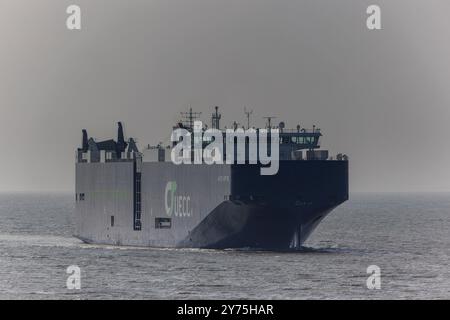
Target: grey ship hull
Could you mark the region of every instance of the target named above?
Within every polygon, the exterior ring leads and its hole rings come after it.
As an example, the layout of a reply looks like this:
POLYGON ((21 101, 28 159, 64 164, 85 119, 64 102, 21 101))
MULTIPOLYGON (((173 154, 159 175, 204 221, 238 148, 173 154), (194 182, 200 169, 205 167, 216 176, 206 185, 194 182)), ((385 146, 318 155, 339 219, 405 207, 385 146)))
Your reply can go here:
POLYGON ((87 163, 76 163, 76 236, 86 242, 103 244, 160 247, 233 248, 249 248, 283 250, 301 245, 325 216, 337 206, 348 199, 348 161, 326 161, 314 160, 310 161, 280 161, 279 174, 272 176, 260 176, 259 165, 175 165, 169 162, 145 162, 137 166, 135 161, 87 163))

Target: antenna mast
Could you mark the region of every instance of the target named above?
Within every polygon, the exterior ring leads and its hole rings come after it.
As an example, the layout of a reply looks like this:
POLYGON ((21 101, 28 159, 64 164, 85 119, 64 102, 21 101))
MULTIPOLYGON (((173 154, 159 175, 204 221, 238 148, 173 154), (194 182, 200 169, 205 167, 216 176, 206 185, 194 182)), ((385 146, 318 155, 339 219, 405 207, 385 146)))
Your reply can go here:
POLYGON ((247 120, 247 129, 250 129, 250 116, 252 115, 253 111, 253 110, 248 111, 244 105, 244 112, 246 116, 247 120))
POLYGON ((218 111, 219 107, 217 105, 215 108, 215 113, 212 114, 211 123, 212 121, 211 125, 213 129, 216 129, 220 130, 220 123, 221 115, 218 111))
POLYGON ((188 112, 181 112, 182 120, 183 118, 183 125, 188 128, 193 129, 194 121, 196 119, 200 117, 201 113, 202 112, 193 112, 191 107, 190 107, 188 112))
POLYGON ((266 127, 270 129, 271 127, 272 129, 271 124, 271 120, 277 118, 273 116, 265 116, 267 117, 262 117, 267 120, 266 127))

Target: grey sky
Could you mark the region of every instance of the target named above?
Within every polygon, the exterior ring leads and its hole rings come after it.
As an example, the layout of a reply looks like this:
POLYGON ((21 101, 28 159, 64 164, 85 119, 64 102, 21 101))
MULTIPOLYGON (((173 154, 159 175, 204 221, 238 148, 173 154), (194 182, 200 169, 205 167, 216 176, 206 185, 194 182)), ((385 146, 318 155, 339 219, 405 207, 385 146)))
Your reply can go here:
POLYGON ((285 120, 288 127, 318 125, 324 133, 323 145, 334 153, 343 152, 350 156, 350 182, 352 191, 450 191, 450 135, 448 125, 450 118, 450 2, 443 0, 350 1, 254 0, 174 0, 122 1, 0 0, 0 151, 0 190, 73 190, 75 148, 80 144, 81 128, 87 128, 90 135, 102 139, 115 135, 115 121, 123 120, 126 134, 136 137, 141 145, 152 144, 168 138, 172 124, 178 119, 178 113, 190 105, 202 113, 207 121, 213 105, 221 106, 225 125, 235 120, 244 122, 243 105, 254 110, 253 125, 263 125, 262 116, 277 115, 277 121, 285 120), (373 2, 381 6, 383 31, 368 31, 365 27, 366 7, 373 2), (82 9, 82 31, 70 31, 65 28, 66 6, 77 3, 82 9))

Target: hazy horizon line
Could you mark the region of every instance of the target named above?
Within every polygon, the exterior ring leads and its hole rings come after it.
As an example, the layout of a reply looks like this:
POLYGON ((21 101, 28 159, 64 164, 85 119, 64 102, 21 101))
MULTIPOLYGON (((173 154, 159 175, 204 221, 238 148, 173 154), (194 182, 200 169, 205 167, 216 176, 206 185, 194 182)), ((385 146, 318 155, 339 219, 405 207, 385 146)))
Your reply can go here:
MULTIPOLYGON (((450 193, 450 190, 411 190, 407 191, 403 190, 390 190, 386 191, 374 190, 360 190, 356 191, 350 191, 349 193, 350 195, 355 194, 414 194, 429 194, 446 193, 450 193)), ((73 194, 76 190, 0 190, 0 194, 64 194, 68 195, 69 194, 73 194)))

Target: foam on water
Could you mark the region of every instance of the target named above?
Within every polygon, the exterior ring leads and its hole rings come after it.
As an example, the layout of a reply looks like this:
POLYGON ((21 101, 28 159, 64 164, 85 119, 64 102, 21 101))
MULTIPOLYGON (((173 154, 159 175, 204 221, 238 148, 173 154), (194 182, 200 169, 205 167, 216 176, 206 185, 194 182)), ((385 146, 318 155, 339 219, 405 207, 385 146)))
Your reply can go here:
POLYGON ((82 246, 83 242, 73 237, 66 237, 46 235, 38 235, 16 234, 0 234, 0 243, 3 243, 4 245, 23 246, 25 245, 30 246, 39 246, 62 247, 67 247, 82 246))

